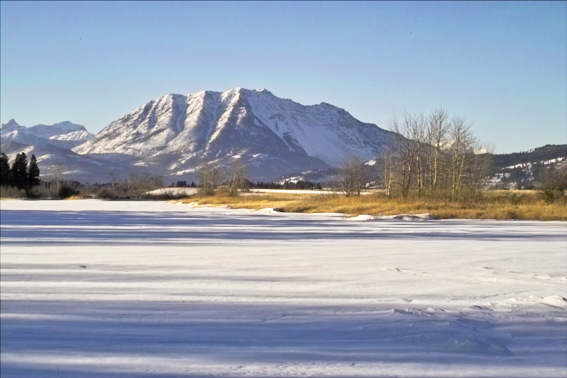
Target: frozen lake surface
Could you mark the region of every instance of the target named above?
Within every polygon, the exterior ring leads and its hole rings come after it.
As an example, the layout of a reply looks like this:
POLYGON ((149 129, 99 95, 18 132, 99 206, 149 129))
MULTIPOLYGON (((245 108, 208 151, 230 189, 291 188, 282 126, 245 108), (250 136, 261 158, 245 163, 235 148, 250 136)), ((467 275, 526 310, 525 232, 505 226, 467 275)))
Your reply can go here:
POLYGON ((435 221, 374 220, 354 222, 335 214, 309 215, 193 207, 163 202, 47 201, 1 201, 1 377, 94 377, 277 376, 438 376, 567 377, 567 222, 435 221))

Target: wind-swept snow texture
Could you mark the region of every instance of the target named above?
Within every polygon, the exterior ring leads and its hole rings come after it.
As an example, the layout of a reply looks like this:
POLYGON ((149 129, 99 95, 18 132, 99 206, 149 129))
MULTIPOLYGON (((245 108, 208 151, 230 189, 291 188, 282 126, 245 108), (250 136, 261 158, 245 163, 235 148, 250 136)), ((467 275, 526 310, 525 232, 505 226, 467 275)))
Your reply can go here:
POLYGON ((391 218, 351 223, 339 215, 307 215, 208 208, 152 202, 50 201, 1 201, 1 377, 73 377, 304 376, 566 377, 567 373, 566 223, 471 221, 436 221, 408 222, 391 218))

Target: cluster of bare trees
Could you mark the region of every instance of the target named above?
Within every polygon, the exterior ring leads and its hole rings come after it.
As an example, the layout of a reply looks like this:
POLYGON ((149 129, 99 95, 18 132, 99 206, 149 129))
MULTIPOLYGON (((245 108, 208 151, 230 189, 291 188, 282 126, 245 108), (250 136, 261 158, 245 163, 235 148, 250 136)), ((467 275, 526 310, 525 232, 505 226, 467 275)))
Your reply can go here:
POLYGON ((471 131, 470 126, 462 117, 450 117, 444 109, 436 109, 428 115, 419 114, 413 115, 407 114, 401 119, 394 118, 391 123, 391 130, 396 133, 396 142, 392 148, 385 150, 380 160, 380 178, 388 196, 400 195, 406 197, 411 194, 438 196, 445 196, 456 199, 479 193, 490 166, 489 154, 486 153, 488 148, 480 143, 471 131))
POLYGON ((339 169, 337 182, 338 190, 344 193, 345 196, 359 196, 367 180, 368 176, 367 167, 365 166, 363 161, 356 157, 348 157, 339 169))
MULTIPOLYGON (((163 181, 161 176, 153 176, 147 173, 141 174, 132 174, 122 181, 117 181, 114 173, 110 171, 109 175, 111 183, 99 187, 98 189, 92 188, 98 197, 110 199, 134 199, 145 198, 148 192, 163 187, 163 181)), ((64 188, 65 184, 61 187, 64 188)), ((91 190, 85 190, 86 192, 91 190)))
POLYGON ((247 188, 248 182, 248 176, 247 169, 245 164, 237 160, 230 166, 229 170, 223 170, 220 166, 210 162, 206 162, 201 165, 197 171, 197 175, 199 184, 199 190, 201 195, 209 196, 214 195, 221 186, 225 189, 229 195, 234 196, 238 195, 239 191, 247 188))

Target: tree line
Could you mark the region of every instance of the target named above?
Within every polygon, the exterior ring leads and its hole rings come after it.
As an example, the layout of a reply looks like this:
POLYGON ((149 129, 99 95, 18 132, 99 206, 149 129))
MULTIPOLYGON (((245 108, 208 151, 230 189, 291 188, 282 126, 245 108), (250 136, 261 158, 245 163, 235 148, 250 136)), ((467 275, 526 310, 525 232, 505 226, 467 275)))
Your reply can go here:
MULTIPOLYGON (((255 188, 260 189, 283 189, 322 190, 321 184, 304 180, 292 181, 287 180, 281 183, 258 181, 255 183, 249 180, 246 166, 242 161, 237 161, 228 167, 223 168, 211 162, 205 162, 196 170, 197 180, 197 185, 192 181, 190 187, 198 187, 200 195, 211 196, 218 192, 232 196, 236 196, 240 192, 255 188)), ((177 181, 178 186, 189 186, 186 181, 177 181)))
POLYGON ((231 196, 236 196, 240 191, 250 189, 250 182, 248 178, 247 168, 245 164, 239 161, 235 161, 228 169, 224 169, 212 162, 206 161, 196 171, 198 182, 199 194, 206 196, 214 195, 221 187, 225 193, 231 196))
POLYGON ((22 153, 17 154, 11 167, 10 165, 8 156, 4 153, 0 153, 0 176, 1 186, 8 187, 14 187, 20 190, 25 190, 26 192, 40 185, 40 170, 35 155, 32 155, 28 164, 27 156, 23 151, 22 153))

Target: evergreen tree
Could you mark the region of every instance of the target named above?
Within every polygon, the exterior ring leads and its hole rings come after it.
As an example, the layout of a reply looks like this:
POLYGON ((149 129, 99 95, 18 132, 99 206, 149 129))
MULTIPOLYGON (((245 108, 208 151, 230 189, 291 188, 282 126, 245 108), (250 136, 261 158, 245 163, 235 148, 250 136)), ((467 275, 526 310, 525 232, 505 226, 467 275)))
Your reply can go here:
POLYGON ((12 186, 11 171, 9 164, 7 155, 1 152, 0 157, 0 181, 2 186, 12 186))
POLYGON ((28 188, 32 188, 40 185, 40 172, 35 155, 31 155, 30 162, 28 168, 28 183, 27 181, 28 188))
POLYGON ((26 189, 28 184, 27 159, 27 155, 23 152, 16 155, 16 158, 13 164, 12 169, 12 176, 13 184, 19 189, 26 189))

